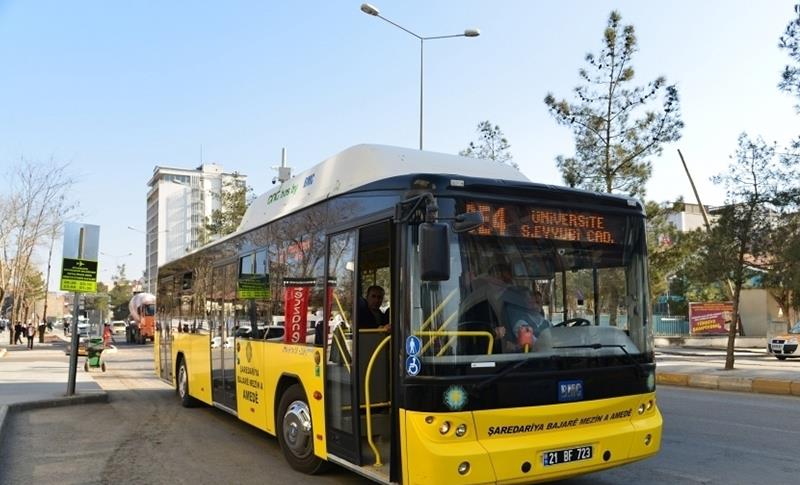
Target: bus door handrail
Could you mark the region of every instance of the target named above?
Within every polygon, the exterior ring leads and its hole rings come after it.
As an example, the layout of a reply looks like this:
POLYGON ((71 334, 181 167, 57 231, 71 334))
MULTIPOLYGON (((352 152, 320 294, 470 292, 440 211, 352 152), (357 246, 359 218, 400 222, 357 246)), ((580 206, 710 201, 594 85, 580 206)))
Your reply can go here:
POLYGON ((416 335, 433 337, 438 336, 449 336, 451 337, 445 345, 436 356, 441 356, 443 351, 447 349, 452 343, 456 337, 463 336, 469 337, 470 336, 486 337, 488 341, 487 355, 491 355, 494 344, 494 336, 491 332, 485 331, 430 331, 416 332, 416 335))
POLYGON ((372 436, 371 410, 370 395, 370 381, 372 368, 379 353, 391 339, 391 335, 385 337, 373 352, 368 364, 365 375, 365 397, 366 413, 367 435, 368 444, 369 444, 375 456, 375 460, 374 467, 381 467, 382 465, 380 452, 375 445, 372 436))
POLYGON ((351 327, 351 326, 347 320, 347 318, 340 301, 336 295, 334 290, 334 292, 332 292, 333 296, 342 317, 343 321, 348 329, 352 328, 351 327))
POLYGON ((341 358, 344 363, 348 373, 351 373, 350 362, 351 357, 349 352, 346 348, 346 340, 347 338, 341 325, 337 325, 333 332, 332 339, 339 351, 341 358), (340 338, 337 338, 336 334, 337 330, 341 336, 340 338))

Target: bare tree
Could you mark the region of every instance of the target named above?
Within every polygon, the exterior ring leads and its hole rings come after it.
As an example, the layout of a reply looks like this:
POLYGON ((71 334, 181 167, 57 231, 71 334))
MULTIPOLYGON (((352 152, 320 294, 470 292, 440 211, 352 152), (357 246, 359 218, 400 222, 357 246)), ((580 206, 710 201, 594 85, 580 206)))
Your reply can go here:
POLYGON ((8 276, 1 279, 3 296, 10 294, 12 298, 11 319, 13 323, 20 322, 28 318, 24 311, 32 296, 37 296, 38 290, 30 285, 30 276, 34 271, 33 255, 36 249, 51 241, 52 235, 63 222, 63 217, 74 207, 67 203, 67 195, 74 182, 67 173, 67 164, 59 164, 52 160, 46 163, 36 163, 21 159, 11 174, 8 208, 9 212, 8 232, 2 235, 3 267, 8 276))

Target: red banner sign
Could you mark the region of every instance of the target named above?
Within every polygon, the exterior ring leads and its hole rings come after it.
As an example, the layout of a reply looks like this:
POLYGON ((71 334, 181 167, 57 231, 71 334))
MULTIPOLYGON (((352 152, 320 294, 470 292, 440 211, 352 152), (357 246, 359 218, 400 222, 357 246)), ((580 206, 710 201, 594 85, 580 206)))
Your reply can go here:
POLYGON ((315 285, 315 279, 304 279, 286 278, 283 283, 285 288, 284 295, 285 308, 284 325, 285 329, 284 334, 284 342, 292 344, 301 343, 306 343, 307 327, 308 320, 307 316, 311 288, 315 285))
POLYGON ((708 302, 706 303, 689 303, 690 334, 694 335, 728 334, 732 322, 733 316, 733 304, 730 302, 708 302))

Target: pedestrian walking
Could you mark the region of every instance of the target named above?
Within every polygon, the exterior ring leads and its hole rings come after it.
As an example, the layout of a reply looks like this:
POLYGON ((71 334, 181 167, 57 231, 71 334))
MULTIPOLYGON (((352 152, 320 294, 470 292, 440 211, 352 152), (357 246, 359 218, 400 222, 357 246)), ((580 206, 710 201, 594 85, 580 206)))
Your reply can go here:
POLYGON ((36 329, 32 323, 28 323, 26 331, 27 337, 27 345, 28 349, 33 349, 33 345, 34 337, 36 333, 36 329))
POLYGON ((23 327, 20 323, 16 323, 14 326, 14 343, 17 344, 22 344, 23 327))
POLYGON ((111 325, 107 323, 104 326, 103 334, 104 346, 106 348, 110 347, 111 343, 116 343, 113 338, 113 334, 112 332, 111 325))

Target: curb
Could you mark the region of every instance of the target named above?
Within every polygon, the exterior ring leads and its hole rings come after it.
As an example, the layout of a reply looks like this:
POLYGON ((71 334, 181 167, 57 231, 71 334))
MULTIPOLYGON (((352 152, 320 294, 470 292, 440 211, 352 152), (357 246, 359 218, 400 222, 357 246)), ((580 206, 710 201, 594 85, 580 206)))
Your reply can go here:
POLYGON ((49 399, 11 404, 9 405, 0 405, 0 444, 2 444, 3 432, 7 418, 14 412, 27 411, 36 409, 53 408, 74 405, 101 403, 108 403, 110 400, 107 392, 103 391, 95 393, 70 396, 66 396, 61 398, 49 399))
POLYGON ((740 392, 748 392, 777 395, 800 396, 800 381, 794 381, 774 379, 752 378, 698 374, 685 374, 662 372, 656 372, 656 383, 666 385, 740 392))

